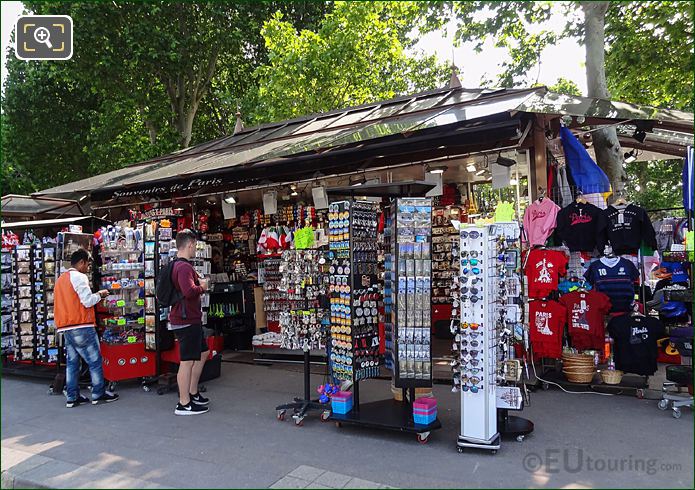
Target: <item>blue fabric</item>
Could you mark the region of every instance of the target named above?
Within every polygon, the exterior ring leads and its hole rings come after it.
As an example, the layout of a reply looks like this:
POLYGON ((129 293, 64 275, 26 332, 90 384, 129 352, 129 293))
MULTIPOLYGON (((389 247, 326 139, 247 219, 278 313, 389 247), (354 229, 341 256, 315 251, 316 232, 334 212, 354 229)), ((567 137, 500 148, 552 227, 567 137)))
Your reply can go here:
POLYGON ((694 182, 695 176, 695 149, 692 147, 687 147, 686 157, 685 159, 682 176, 683 180, 683 201, 685 210, 695 211, 695 192, 694 188, 695 186, 694 182))
POLYGON ((67 359, 66 374, 67 401, 76 401, 79 395, 79 376, 80 358, 84 359, 87 363, 90 371, 92 388, 92 399, 95 400, 101 397, 105 392, 105 386, 102 362, 102 357, 100 353, 98 336, 94 327, 85 327, 71 330, 69 330, 63 333, 67 359))
POLYGON ((571 132, 567 127, 561 127, 560 134, 566 161, 575 184, 584 194, 602 193, 610 191, 610 183, 606 175, 592 159, 584 147, 571 132))
POLYGON ((665 261, 661 263, 660 267, 664 269, 672 275, 671 280, 672 283, 681 282, 688 282, 688 275, 686 267, 683 263, 679 262, 667 262, 665 261))

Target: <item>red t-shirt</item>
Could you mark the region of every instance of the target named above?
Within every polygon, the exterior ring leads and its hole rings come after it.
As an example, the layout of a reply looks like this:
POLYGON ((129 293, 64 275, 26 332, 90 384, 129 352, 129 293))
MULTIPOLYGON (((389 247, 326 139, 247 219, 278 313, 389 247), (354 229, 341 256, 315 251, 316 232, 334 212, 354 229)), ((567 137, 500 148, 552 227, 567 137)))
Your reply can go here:
POLYGON ((574 291, 562 296, 559 301, 567 310, 567 320, 569 335, 572 341, 572 346, 578 349, 603 349, 605 334, 605 317, 612 307, 608 295, 595 291, 574 291))
POLYGON ((568 257, 562 252, 553 250, 541 249, 532 249, 529 253, 526 263, 525 270, 528 283, 528 294, 530 298, 545 298, 553 291, 557 290, 559 278, 567 273, 568 257))
POLYGON ((533 301, 529 303, 529 311, 530 317, 529 322, 530 338, 534 354, 539 357, 554 358, 560 358, 562 355, 562 341, 567 312, 566 314, 566 308, 556 301, 533 301))

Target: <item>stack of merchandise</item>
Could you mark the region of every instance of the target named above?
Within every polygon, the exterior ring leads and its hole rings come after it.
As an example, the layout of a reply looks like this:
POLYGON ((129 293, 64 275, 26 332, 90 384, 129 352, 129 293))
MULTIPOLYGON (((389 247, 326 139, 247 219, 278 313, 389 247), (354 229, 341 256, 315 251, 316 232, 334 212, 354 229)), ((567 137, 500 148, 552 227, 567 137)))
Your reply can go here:
POLYGON ((437 399, 430 397, 423 397, 413 401, 413 418, 415 424, 424 425, 429 425, 435 421, 437 417, 437 399))
POLYGON ((351 411, 353 407, 353 403, 352 392, 343 391, 339 391, 331 397, 331 409, 333 413, 340 414, 346 414, 351 411))

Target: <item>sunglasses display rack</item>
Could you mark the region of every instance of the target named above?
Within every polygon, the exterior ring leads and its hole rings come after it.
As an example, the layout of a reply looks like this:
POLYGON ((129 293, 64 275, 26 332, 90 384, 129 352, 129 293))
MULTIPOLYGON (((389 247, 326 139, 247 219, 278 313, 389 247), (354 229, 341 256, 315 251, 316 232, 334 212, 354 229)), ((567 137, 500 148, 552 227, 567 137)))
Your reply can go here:
POLYGON ((460 300, 453 303, 454 311, 460 312, 460 321, 457 326, 453 348, 456 355, 452 364, 454 383, 453 391, 460 391, 461 407, 461 425, 457 445, 460 453, 466 448, 486 449, 495 452, 500 448, 501 434, 514 433, 520 437, 533 431, 533 423, 517 418, 514 422, 526 422, 515 430, 511 427, 513 420, 506 416, 508 409, 522 409, 521 389, 513 385, 521 380, 521 363, 512 361, 514 341, 523 336, 521 290, 519 271, 519 228, 516 222, 475 227, 463 227, 460 231, 460 270, 457 287, 460 300))
POLYGON ((2 354, 7 354, 14 353, 15 343, 15 336, 14 327, 16 324, 16 309, 14 305, 15 299, 14 261, 12 249, 3 249, 1 253, 0 283, 2 296, 1 307, 1 322, 2 327, 1 331, 2 339, 1 347, 2 354))
POLYGON ((329 322, 326 294, 328 290, 329 260, 325 251, 312 249, 283 251, 279 270, 282 275, 279 288, 292 301, 292 308, 280 313, 281 349, 302 350, 304 361, 304 389, 303 398, 295 398, 293 402, 276 406, 277 420, 284 420, 287 410, 293 410, 292 417, 297 426, 301 426, 307 413, 312 410, 324 410, 325 406, 316 399, 312 399, 310 381, 311 366, 310 359, 312 350, 325 349, 327 327, 329 322))
POLYGON ((56 278, 56 246, 52 243, 47 243, 43 245, 43 282, 44 304, 45 332, 44 346, 46 354, 46 361, 50 363, 58 362, 59 351, 54 318, 54 290, 56 278))
POLYGON ((432 387, 431 330, 431 269, 432 265, 431 244, 432 227, 431 214, 431 198, 398 198, 393 205, 391 215, 396 217, 391 224, 394 228, 389 264, 392 270, 390 274, 392 285, 391 291, 393 308, 391 314, 391 323, 393 332, 394 376, 394 385, 399 388, 432 387))
POLYGON ((281 259, 279 254, 273 254, 269 255, 259 255, 258 269, 259 273, 259 282, 263 288, 263 301, 268 330, 279 332, 279 327, 280 315, 282 311, 286 311, 288 307, 287 296, 280 288, 281 275, 280 270, 281 259))

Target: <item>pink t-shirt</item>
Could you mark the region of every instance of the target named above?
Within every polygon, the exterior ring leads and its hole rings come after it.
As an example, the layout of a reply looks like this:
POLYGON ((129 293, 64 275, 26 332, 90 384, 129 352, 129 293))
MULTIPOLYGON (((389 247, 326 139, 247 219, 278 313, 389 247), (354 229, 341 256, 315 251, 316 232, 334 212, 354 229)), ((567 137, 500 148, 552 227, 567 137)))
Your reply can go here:
POLYGON ((544 245, 547 239, 552 233, 556 226, 556 219, 558 212, 561 208, 550 199, 546 197, 541 201, 537 200, 527 207, 524 215, 523 224, 525 232, 524 243, 530 246, 540 245, 544 245))

